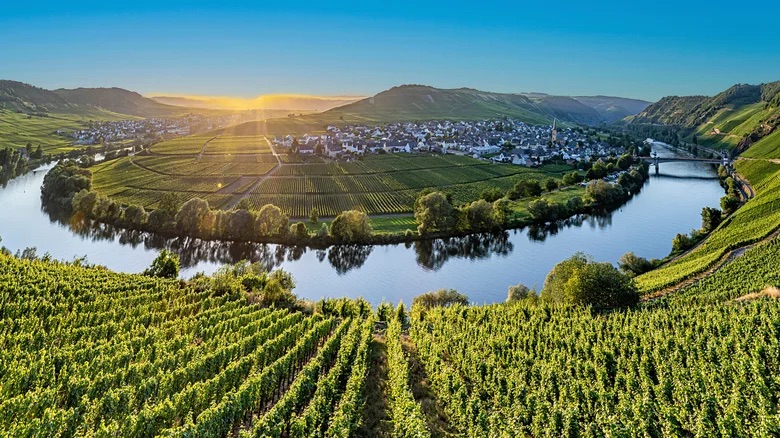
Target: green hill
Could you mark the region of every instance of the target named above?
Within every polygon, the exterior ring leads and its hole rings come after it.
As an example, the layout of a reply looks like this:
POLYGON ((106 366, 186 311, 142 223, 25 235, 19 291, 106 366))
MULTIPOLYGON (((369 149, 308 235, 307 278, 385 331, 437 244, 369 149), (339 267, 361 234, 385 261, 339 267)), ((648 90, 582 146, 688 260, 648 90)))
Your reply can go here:
POLYGON ((54 92, 17 81, 4 80, 0 80, 0 108, 12 111, 40 113, 51 112, 71 112, 80 110, 77 105, 72 104, 54 92))
POLYGON ((101 108, 112 112, 141 117, 170 117, 177 116, 192 112, 190 108, 163 104, 134 92, 119 88, 93 88, 59 89, 52 91, 70 104, 101 108))
POLYGON ((695 139, 698 144, 715 148, 725 148, 743 151, 767 135, 771 134, 780 124, 780 81, 757 85, 738 84, 712 97, 698 96, 680 97, 676 96, 666 97, 648 107, 640 113, 625 119, 628 124, 641 125, 669 125, 681 128, 684 139, 692 143, 695 139))
POLYGON ((405 121, 443 119, 460 120, 479 120, 488 118, 505 116, 517 118, 532 124, 549 124, 556 118, 561 121, 579 124, 599 124, 602 120, 596 110, 571 98, 558 96, 493 93, 466 88, 452 89, 441 89, 420 85, 405 85, 395 87, 368 98, 324 112, 322 116, 335 120, 354 121, 405 121))

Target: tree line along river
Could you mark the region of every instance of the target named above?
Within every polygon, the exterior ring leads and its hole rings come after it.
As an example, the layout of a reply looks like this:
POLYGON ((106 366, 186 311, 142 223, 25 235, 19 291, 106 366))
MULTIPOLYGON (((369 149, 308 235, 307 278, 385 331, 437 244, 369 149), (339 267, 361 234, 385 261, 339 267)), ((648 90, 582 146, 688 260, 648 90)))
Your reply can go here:
MULTIPOLYGON (((41 209, 40 189, 47 167, 11 180, 0 192, 0 244, 14 251, 34 246, 39 256, 48 253, 54 258, 68 260, 86 255, 88 263, 103 265, 115 271, 142 272, 162 248, 173 250, 181 256, 183 278, 199 272, 211 273, 222 265, 245 259, 262 262, 269 268, 282 268, 291 272, 297 284, 294 292, 303 298, 316 299, 324 297, 361 296, 376 304, 382 300, 410 302, 415 295, 441 288, 453 288, 468 295, 474 303, 503 302, 508 286, 520 283, 540 289, 547 273, 558 262, 579 251, 592 255, 596 260, 616 263, 622 254, 631 251, 645 258, 662 258, 670 252, 672 238, 678 233, 687 233, 701 225, 701 208, 717 207, 723 191, 718 182, 716 170, 708 163, 661 163, 659 175, 653 171, 641 191, 618 209, 598 215, 576 217, 548 227, 511 230, 494 235, 485 234, 393 245, 359 246, 336 246, 323 250, 291 246, 200 241, 196 239, 166 239, 146 233, 125 231, 102 225, 80 229, 70 224, 67 218, 52 217, 41 209)), ((660 157, 674 156, 676 151, 656 147, 660 157)))

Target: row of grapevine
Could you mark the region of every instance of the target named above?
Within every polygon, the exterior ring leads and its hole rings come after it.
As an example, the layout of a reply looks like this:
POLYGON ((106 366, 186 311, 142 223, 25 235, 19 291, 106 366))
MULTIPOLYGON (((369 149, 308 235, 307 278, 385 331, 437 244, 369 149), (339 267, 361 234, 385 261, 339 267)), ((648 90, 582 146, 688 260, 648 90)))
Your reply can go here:
POLYGON ((341 430, 353 430, 360 423, 360 405, 339 406, 343 393, 351 401, 360 400, 354 378, 366 376, 366 357, 374 324, 369 320, 346 321, 250 304, 243 294, 220 295, 173 280, 164 280, 48 261, 19 259, 0 253, 0 436, 83 436, 106 435, 145 437, 169 435, 223 436, 240 431, 261 434, 266 424, 270 430, 301 428, 323 437, 336 417, 341 430), (350 411, 349 416, 335 414, 350 411))
POLYGON ((742 304, 672 305, 599 315, 586 308, 538 305, 530 303, 434 309, 413 323, 411 334, 437 397, 445 407, 451 425, 463 436, 747 436, 771 436, 780 432, 780 417, 776 409, 780 383, 772 377, 780 371, 780 341, 776 328, 780 323, 780 302, 761 300, 742 304))
POLYGON ((408 363, 401 344, 401 324, 397 319, 393 319, 388 325, 386 334, 389 387, 388 399, 395 436, 406 437, 429 437, 430 433, 419 404, 415 401, 409 385, 409 374, 408 363))
MULTIPOLYGON (((366 377, 369 369, 369 355, 374 329, 374 319, 367 319, 359 340, 355 357, 351 365, 351 371, 346 382, 344 391, 334 410, 324 436, 331 437, 345 438, 351 436, 360 424, 363 406, 365 402, 364 393, 366 377)), ((311 420, 306 411, 302 417, 306 421, 307 429, 318 423, 317 419, 311 420)), ((316 395, 311 408, 316 410, 318 405, 316 395)), ((309 435, 321 436, 316 430, 309 435)))

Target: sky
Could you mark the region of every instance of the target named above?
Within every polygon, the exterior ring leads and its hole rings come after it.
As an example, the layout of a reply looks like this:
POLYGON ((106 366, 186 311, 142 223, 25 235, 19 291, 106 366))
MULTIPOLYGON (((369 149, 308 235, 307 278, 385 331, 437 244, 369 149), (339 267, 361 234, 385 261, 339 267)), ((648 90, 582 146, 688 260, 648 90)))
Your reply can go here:
POLYGON ((467 3, 434 1, 332 2, 324 1, 174 2, 7 2, 0 13, 0 79, 18 80, 49 89, 117 86, 149 95, 199 95, 249 98, 264 94, 371 95, 396 85, 414 83, 446 88, 468 87, 495 92, 541 92, 564 95, 613 95, 654 101, 666 95, 714 94, 736 83, 757 83, 780 80, 780 33, 775 29, 780 2, 660 1, 611 1, 503 2, 487 0, 467 3))

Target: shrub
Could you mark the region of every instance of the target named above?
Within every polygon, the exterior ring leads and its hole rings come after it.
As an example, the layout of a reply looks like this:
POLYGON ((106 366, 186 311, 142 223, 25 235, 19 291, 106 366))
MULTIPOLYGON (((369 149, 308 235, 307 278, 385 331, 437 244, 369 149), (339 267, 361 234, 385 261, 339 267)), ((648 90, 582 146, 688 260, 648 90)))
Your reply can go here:
POLYGON ((583 305, 588 305, 598 308, 607 309, 637 305, 639 298, 639 293, 632 279, 622 273, 609 263, 598 263, 581 253, 577 253, 572 257, 557 264, 547 276, 541 297, 544 301, 583 305))
POLYGON ((460 293, 453 289, 440 289, 434 292, 429 292, 418 296, 413 299, 413 307, 419 306, 428 309, 434 307, 448 307, 457 304, 466 305, 470 304, 466 295, 460 293))

